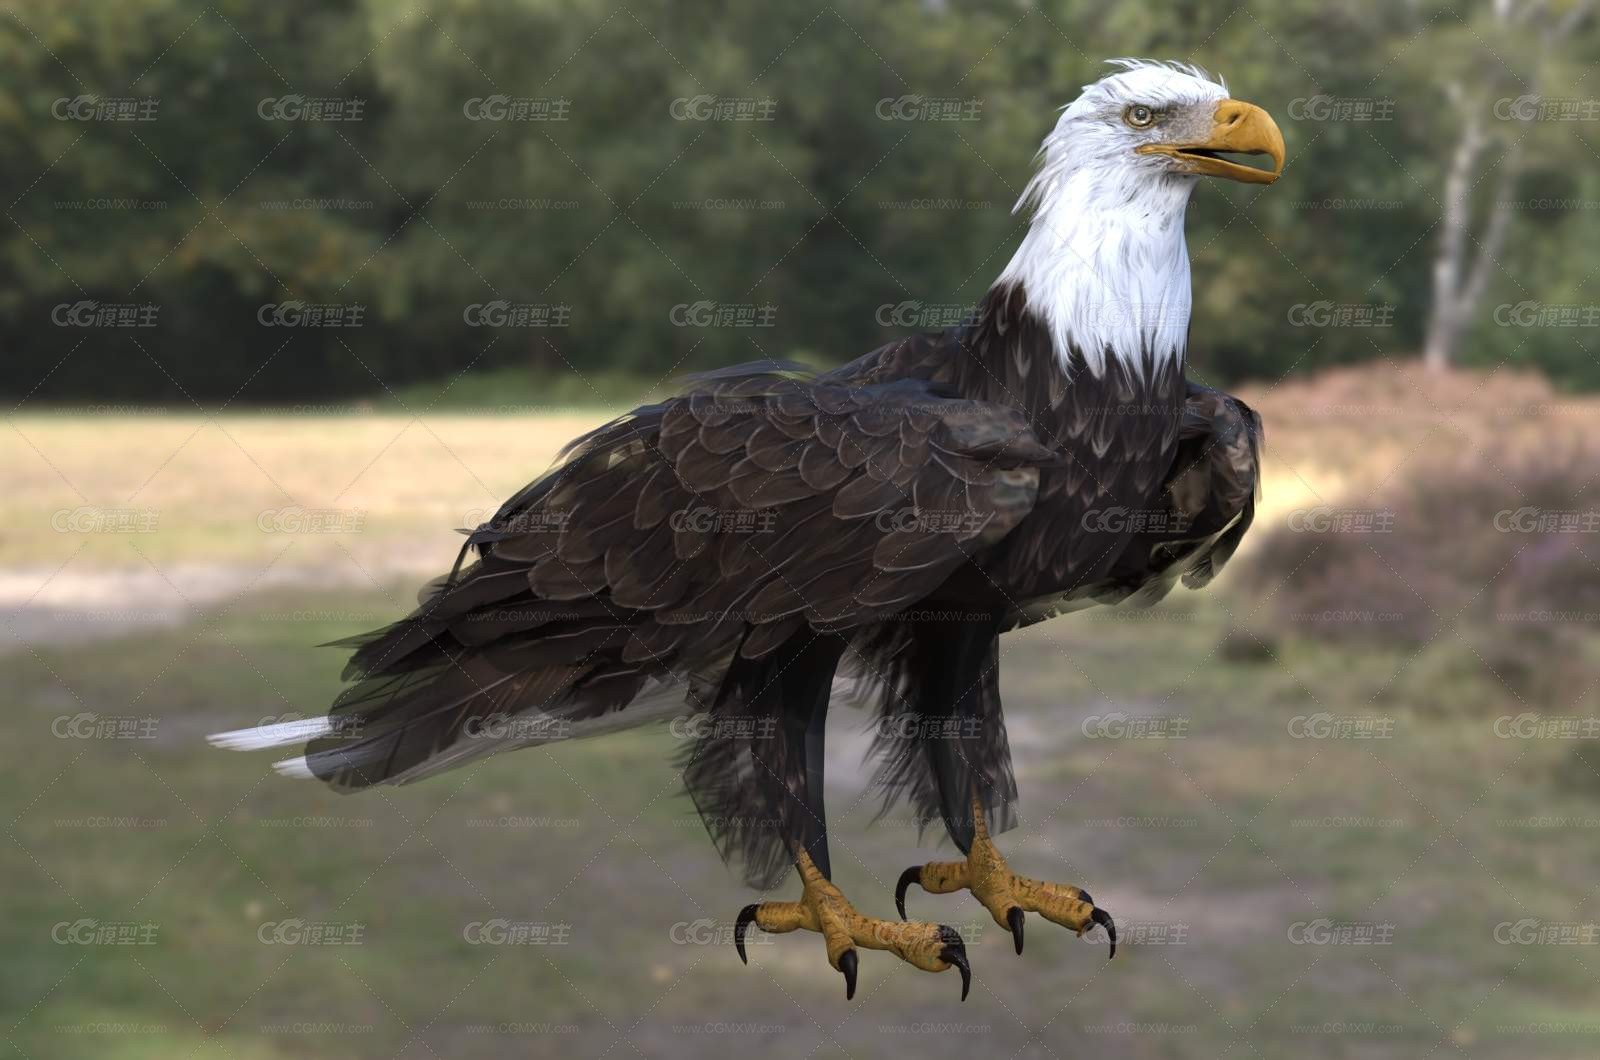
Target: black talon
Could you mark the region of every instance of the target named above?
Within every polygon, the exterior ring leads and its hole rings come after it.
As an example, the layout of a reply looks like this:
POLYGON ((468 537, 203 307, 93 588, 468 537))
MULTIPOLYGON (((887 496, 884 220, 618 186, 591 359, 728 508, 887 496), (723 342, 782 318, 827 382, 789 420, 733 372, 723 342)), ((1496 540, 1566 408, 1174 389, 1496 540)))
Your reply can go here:
POLYGON ((1014 937, 1016 954, 1020 955, 1023 951, 1025 914, 1020 907, 1014 906, 1007 912, 1007 920, 1014 937))
POLYGON ((898 912, 903 920, 907 919, 904 902, 906 892, 912 883, 922 884, 920 878, 923 866, 912 866, 902 873, 897 883, 895 894, 895 899, 898 912))
POLYGON ((858 959, 854 948, 844 951, 839 958, 839 969, 844 976, 847 990, 846 995, 847 1001, 853 999, 856 987, 858 964, 858 959))
POLYGON ((745 948, 745 936, 748 926, 755 921, 758 905, 750 904, 743 908, 736 919, 734 934, 735 947, 742 962, 748 964, 745 948))
POLYGON ((945 943, 939 954, 941 960, 958 968, 961 974, 962 984, 961 1000, 965 1002, 970 988, 971 972, 963 941, 957 931, 951 927, 940 925, 939 930, 940 939, 945 943))
POLYGON ((1116 950, 1117 935, 1113 919, 1105 910, 1097 907, 1092 910, 1091 917, 1094 923, 1101 925, 1105 928, 1110 942, 1110 950, 1107 959, 1114 958, 1116 950))

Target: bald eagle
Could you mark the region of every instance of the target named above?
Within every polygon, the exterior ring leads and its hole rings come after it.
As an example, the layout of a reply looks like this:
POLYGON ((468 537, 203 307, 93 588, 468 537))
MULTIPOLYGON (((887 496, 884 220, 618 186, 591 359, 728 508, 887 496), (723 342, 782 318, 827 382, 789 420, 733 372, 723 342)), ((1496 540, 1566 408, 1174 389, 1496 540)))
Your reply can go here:
POLYGON ((557 467, 521 490, 469 536, 453 571, 431 584, 413 615, 353 641, 344 690, 325 719, 217 735, 216 743, 239 749, 307 742, 279 771, 321 779, 341 792, 419 780, 496 753, 668 718, 684 718, 683 780, 720 853, 764 891, 798 868, 800 898, 749 905, 736 920, 739 956, 748 930, 819 932, 852 997, 860 948, 887 950, 925 971, 961 970, 964 999, 971 975, 962 938, 946 925, 903 921, 905 890, 971 891, 1021 948, 1026 910, 1079 932, 1103 926, 1115 951, 1115 922, 1083 889, 1012 873, 991 839, 1014 825, 1017 793, 999 695, 998 638, 1007 631, 1090 605, 1156 601, 1178 582, 1204 586, 1237 548, 1253 517, 1261 423, 1241 401, 1184 377, 1191 296, 1184 210, 1201 176, 1270 184, 1283 168, 1284 141, 1273 119, 1194 66, 1123 59, 1063 110, 1016 208, 1032 215, 1025 238, 968 319, 939 333, 905 336, 830 372, 764 361, 692 377, 678 397, 638 408, 571 443, 557 467), (905 799, 922 824, 940 823, 963 857, 909 868, 896 890, 901 922, 861 915, 832 881, 823 794, 823 731, 837 676, 865 682, 880 710, 875 777, 888 806, 905 799), (1225 157, 1267 155, 1270 170, 1225 157))

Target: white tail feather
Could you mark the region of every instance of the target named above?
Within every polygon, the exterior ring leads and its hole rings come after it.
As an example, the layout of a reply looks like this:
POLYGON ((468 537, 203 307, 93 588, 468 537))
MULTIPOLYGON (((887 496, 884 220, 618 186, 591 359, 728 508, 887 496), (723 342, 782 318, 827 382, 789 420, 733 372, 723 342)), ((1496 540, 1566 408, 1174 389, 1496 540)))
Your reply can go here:
POLYGON ((320 717, 283 722, 212 734, 207 737, 208 742, 214 746, 230 750, 245 751, 265 749, 303 742, 329 734, 332 729, 330 718, 320 717))
POLYGON ((280 775, 288 778, 299 779, 311 779, 313 775, 308 763, 306 756, 302 755, 274 762, 273 768, 280 775))

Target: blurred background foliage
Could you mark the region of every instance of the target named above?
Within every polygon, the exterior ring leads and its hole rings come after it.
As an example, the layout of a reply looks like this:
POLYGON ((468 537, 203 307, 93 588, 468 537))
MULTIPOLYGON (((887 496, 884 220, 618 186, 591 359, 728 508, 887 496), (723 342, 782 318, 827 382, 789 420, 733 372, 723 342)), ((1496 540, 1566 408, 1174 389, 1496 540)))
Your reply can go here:
MULTIPOLYGON (((769 355, 840 362, 907 328, 882 306, 970 304, 1003 265, 1020 231, 1011 209, 1054 113, 1115 54, 1188 57, 1225 75, 1237 95, 1263 103, 1284 126, 1291 162, 1271 190, 1204 184, 1189 215, 1197 300, 1192 360, 1207 379, 1229 381, 1413 353, 1427 326, 1448 165, 1462 135, 1461 104, 1444 87, 1464 83, 1483 109, 1502 96, 1580 94, 1600 49, 1593 19, 1507 21, 1502 4, 1282 2, 1245 8, 1229 0, 1107 5, 1079 0, 987 4, 918 0, 840 7, 642 0, 626 9, 593 0, 429 0, 262 4, 222 0, 204 11, 180 0, 11 2, 0 26, 0 142, 8 220, 0 230, 0 389, 44 401, 125 400, 269 403, 329 395, 379 398, 417 383, 436 393, 458 374, 550 380, 575 374, 643 379, 769 355), (56 307, 85 300, 158 305, 154 328, 73 330, 51 324, 56 307), (359 329, 261 326, 261 306, 293 301, 365 306, 359 329), (673 307, 705 301, 775 306, 770 328, 676 327, 673 307), (492 300, 569 307, 564 328, 471 327, 463 313, 492 300), (1389 328, 1297 328, 1290 307, 1318 302, 1393 306, 1389 328), (470 121, 470 102, 495 95, 565 101, 564 121, 470 121), (87 96, 157 100, 151 122, 61 120, 59 101, 87 96), (360 99, 359 122, 263 119, 263 99, 360 99), (675 99, 771 100, 770 121, 675 120, 675 99), (977 102, 962 122, 884 120, 882 101, 910 96, 977 102), (1335 121, 1302 117, 1312 96, 1387 100, 1387 121, 1335 121), (109 199, 135 208, 83 208, 109 199)), ((1457 355, 1464 364, 1537 366, 1566 387, 1600 386, 1588 331, 1495 326, 1496 303, 1592 301, 1598 182, 1593 122, 1500 122, 1471 185, 1470 213, 1492 211, 1494 158, 1517 151, 1516 196, 1537 205, 1514 211, 1457 355)))

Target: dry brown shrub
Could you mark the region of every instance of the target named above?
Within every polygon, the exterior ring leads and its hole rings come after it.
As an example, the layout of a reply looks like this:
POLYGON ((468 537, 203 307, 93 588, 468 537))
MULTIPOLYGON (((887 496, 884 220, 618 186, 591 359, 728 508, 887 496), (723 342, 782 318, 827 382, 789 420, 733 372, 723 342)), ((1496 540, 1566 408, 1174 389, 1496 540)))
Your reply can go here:
POLYGON ((1459 453, 1452 459, 1433 458, 1407 471, 1402 479, 1370 500, 1331 509, 1364 513, 1372 530, 1358 530, 1300 512, 1268 531, 1241 565, 1240 585, 1264 599, 1263 612, 1275 616, 1279 628, 1338 638, 1375 638, 1420 644, 1458 626, 1524 632, 1523 627, 1590 627, 1600 620, 1600 491, 1592 487, 1600 473, 1600 446, 1568 440, 1542 452, 1459 453))

